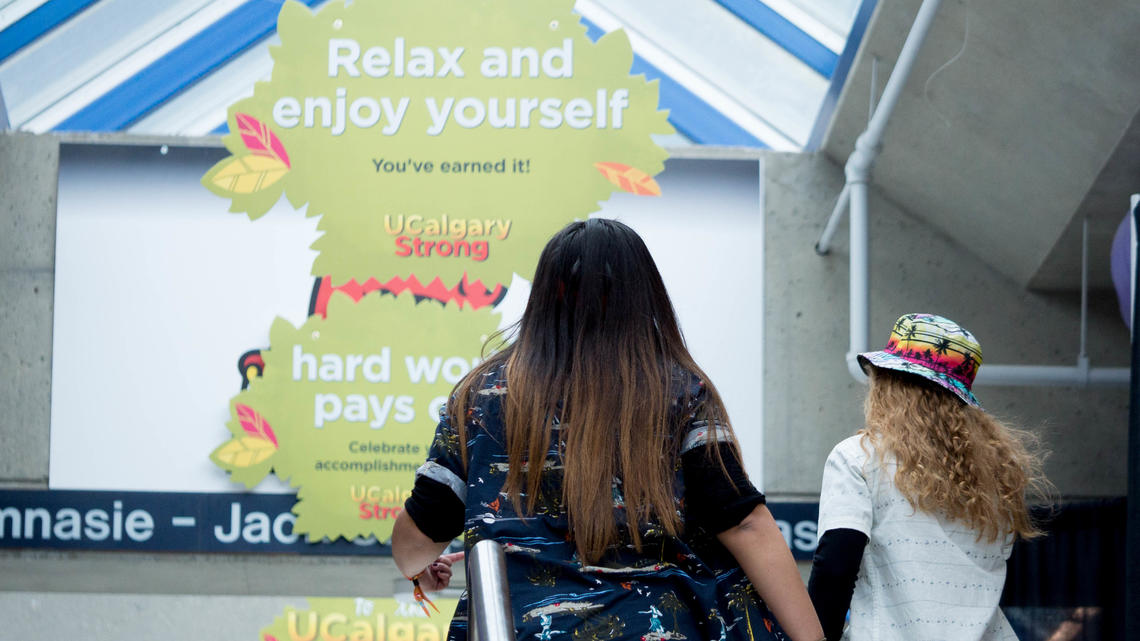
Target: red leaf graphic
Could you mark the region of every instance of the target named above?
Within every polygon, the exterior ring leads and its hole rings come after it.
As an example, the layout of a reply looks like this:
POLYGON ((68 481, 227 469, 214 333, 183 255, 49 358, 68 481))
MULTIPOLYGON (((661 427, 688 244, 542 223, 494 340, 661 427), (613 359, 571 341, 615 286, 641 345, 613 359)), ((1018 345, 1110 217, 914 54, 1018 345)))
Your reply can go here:
POLYGON ((278 158, 288 169, 291 165, 287 152, 281 142, 265 123, 250 115, 238 112, 236 119, 243 142, 253 154, 278 158))
POLYGON ((244 431, 252 437, 270 441, 276 447, 278 447, 278 441, 271 427, 265 419, 254 409, 246 405, 236 403, 235 407, 239 421, 244 431))
POLYGON ((661 187, 653 178, 643 171, 637 168, 615 162, 598 162, 594 165, 606 179, 623 190, 636 195, 647 196, 661 196, 661 187))
POLYGON ((274 636, 267 634, 266 634, 264 638, 264 641, 277 641, 277 640, 274 636))

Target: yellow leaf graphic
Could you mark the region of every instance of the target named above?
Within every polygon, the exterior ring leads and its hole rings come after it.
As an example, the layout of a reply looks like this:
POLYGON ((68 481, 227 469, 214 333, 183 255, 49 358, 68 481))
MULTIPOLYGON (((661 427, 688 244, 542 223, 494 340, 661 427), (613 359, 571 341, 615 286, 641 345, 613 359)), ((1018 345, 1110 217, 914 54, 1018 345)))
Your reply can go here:
POLYGON ((221 190, 235 194, 248 194, 267 188, 281 179, 289 169, 282 161, 274 157, 255 155, 233 156, 219 163, 217 171, 209 178, 213 185, 221 190))
POLYGON ((598 162, 593 165, 602 173, 605 178, 623 190, 636 195, 642 195, 661 196, 661 189, 657 182, 645 172, 637 168, 614 162, 598 162))
POLYGON ((250 437, 242 437, 233 439, 221 446, 215 453, 215 458, 222 463, 236 467, 248 467, 266 460, 276 452, 276 447, 270 442, 262 439, 250 437))

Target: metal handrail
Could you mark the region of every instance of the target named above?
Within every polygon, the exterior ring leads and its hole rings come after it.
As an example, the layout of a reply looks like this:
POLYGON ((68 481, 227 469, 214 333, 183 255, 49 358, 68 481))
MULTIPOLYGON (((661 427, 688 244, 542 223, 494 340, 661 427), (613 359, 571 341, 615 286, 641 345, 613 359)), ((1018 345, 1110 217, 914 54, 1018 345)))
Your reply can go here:
POLYGON ((501 545, 491 540, 482 540, 474 545, 468 555, 468 579, 470 596, 468 618, 469 631, 472 641, 515 641, 515 630, 507 578, 505 553, 501 545))

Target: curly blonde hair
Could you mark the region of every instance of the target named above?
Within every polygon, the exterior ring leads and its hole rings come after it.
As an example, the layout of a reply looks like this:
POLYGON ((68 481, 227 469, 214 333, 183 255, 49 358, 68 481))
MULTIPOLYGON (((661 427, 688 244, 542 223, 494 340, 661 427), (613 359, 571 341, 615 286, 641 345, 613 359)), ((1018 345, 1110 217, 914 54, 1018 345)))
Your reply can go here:
POLYGON ((859 432, 874 445, 881 463, 889 453, 897 462, 895 485, 915 509, 943 514, 952 520, 964 523, 991 542, 1008 533, 1026 540, 1043 534, 1029 515, 1026 493, 1047 495, 1050 491, 1041 469, 1042 458, 1037 437, 1026 431, 1012 428, 980 409, 966 404, 947 390, 918 376, 871 366, 870 390, 865 403, 866 427, 859 432))

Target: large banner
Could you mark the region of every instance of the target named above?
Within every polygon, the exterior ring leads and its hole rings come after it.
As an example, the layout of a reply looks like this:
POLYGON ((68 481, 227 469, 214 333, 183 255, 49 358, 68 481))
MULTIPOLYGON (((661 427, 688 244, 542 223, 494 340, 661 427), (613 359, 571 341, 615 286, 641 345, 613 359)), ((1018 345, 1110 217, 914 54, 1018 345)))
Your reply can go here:
MULTIPOLYGON (((323 321, 309 312, 325 291, 310 273, 315 254, 309 247, 319 236, 315 221, 282 201, 257 221, 227 212, 228 202, 202 188, 198 179, 229 152, 213 148, 137 146, 61 145, 53 341, 49 488, 107 492, 230 493, 245 489, 209 459, 211 453, 230 440, 231 400, 241 389, 243 373, 256 383, 257 359, 249 350, 270 346, 274 327, 296 328, 323 321)), ((617 217, 641 233, 658 264, 692 353, 721 391, 742 444, 747 469, 757 484, 762 480, 761 345, 763 234, 757 161, 673 158, 656 178, 663 192, 659 199, 616 193, 593 216, 617 217)), ((518 276, 490 314, 502 327, 517 318, 526 300, 527 282, 518 276)), ((297 490, 270 473, 251 492, 295 495, 297 490)), ((393 343, 390 376, 407 376, 406 361, 393 343)), ((432 434, 426 426, 416 442, 425 449, 432 434)), ((308 376, 309 360, 302 356, 302 378, 308 376)), ((301 352, 320 357, 306 342, 301 352)), ((278 424, 269 424, 283 444, 278 424)))
MULTIPOLYGON (((0 505, 20 509, 20 524, 9 510, 0 516, 4 546, 157 546, 163 549, 225 551, 248 542, 250 551, 267 551, 288 539, 288 551, 341 553, 341 545, 293 538, 293 514, 298 478, 264 472, 289 450, 312 481, 345 466, 360 477, 334 492, 335 502, 347 495, 352 518, 363 521, 391 520, 396 498, 411 486, 411 470, 384 488, 374 472, 399 464, 410 470, 419 463, 431 439, 434 408, 479 352, 482 336, 516 320, 526 302, 530 263, 518 267, 497 291, 465 287, 446 307, 438 302, 455 284, 412 281, 413 292, 391 293, 407 275, 341 284, 313 274, 323 217, 308 217, 282 197, 257 220, 227 211, 234 202, 203 187, 199 180, 233 151, 217 147, 61 144, 56 247, 49 484, 53 492, 0 505), (170 511, 143 506, 154 518, 153 536, 144 542, 87 537, 74 538, 74 510, 114 518, 113 502, 122 500, 124 518, 138 507, 136 493, 145 493, 170 511), (251 464, 233 468, 239 484, 210 458, 213 453, 251 464), (247 459, 222 449, 236 439, 253 438, 247 459), (239 503, 240 537, 230 543, 235 503, 239 503), (96 493, 74 505, 71 492, 56 496, 54 490, 96 493), (423 313, 447 327, 440 331, 414 315, 423 313), (383 432, 406 430, 410 436, 380 438, 383 432), (234 498, 254 482, 249 498, 234 498)), ((747 469, 758 485, 763 479, 762 353, 763 271, 762 161, 674 157, 656 177, 659 198, 617 190, 588 215, 619 218, 641 234, 658 264, 693 355, 719 386, 740 439, 747 469)), ((380 553, 376 538, 357 539, 344 552, 380 553)), ((509 240, 523 222, 513 221, 509 240)))
POLYGON ((282 198, 319 221, 312 275, 316 278, 309 319, 298 327, 281 318, 272 324, 269 347, 245 354, 246 388, 230 400, 230 438, 210 456, 232 479, 252 488, 271 472, 298 489, 295 530, 311 539, 371 537, 387 541, 451 388, 477 363, 483 346, 499 325, 490 312, 516 277, 529 278, 544 241, 564 224, 592 213, 615 189, 646 196, 661 195, 653 176, 663 169, 665 154, 650 136, 673 131, 657 106, 657 85, 629 75, 632 51, 624 33, 616 32, 592 43, 567 0, 424 0, 415 3, 360 0, 328 3, 316 12, 291 1, 280 12, 272 78, 255 86, 254 95, 229 107, 228 155, 207 172, 201 183, 255 220, 282 198))

